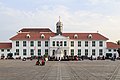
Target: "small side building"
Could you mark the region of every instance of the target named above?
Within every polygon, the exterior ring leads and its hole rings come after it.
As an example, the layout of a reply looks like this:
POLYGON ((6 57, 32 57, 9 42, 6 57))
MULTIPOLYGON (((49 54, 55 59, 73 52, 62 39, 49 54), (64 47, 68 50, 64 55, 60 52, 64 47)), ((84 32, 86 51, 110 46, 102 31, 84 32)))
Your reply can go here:
POLYGON ((0 45, 0 59, 4 57, 5 58, 7 58, 7 56, 10 52, 11 54, 12 44, 13 43, 8 42, 4 43, 6 42, 1 42, 0 45))
POLYGON ((118 50, 119 47, 120 49, 120 45, 118 45, 115 43, 111 42, 107 42, 106 57, 109 58, 113 57, 113 55, 116 55, 116 57, 120 57, 120 55, 117 50, 118 50))

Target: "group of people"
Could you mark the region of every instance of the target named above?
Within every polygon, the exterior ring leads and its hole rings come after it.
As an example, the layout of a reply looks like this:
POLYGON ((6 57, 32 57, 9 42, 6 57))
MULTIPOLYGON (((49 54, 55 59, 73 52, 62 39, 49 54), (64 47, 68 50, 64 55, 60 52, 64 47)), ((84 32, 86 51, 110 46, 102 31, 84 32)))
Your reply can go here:
POLYGON ((111 60, 115 61, 116 57, 116 53, 115 55, 114 53, 111 59, 111 60))
POLYGON ((41 65, 41 66, 45 65, 45 60, 43 58, 40 62, 39 58, 36 63, 36 65, 41 65))

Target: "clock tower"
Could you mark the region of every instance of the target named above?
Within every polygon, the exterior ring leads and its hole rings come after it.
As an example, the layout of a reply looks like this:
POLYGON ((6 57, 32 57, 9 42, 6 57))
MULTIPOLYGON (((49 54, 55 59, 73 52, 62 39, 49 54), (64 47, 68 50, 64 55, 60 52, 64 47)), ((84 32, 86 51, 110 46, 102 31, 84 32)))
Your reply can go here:
POLYGON ((56 34, 58 35, 62 35, 63 25, 61 21, 60 22, 60 17, 59 15, 59 20, 56 24, 56 34))

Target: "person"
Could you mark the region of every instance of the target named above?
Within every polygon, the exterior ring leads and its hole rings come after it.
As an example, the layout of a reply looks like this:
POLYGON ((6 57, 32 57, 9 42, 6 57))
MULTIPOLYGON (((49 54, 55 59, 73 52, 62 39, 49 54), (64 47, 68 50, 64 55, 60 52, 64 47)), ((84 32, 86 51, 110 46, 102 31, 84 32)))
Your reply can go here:
POLYGON ((26 60, 25 56, 22 60, 22 61, 26 61, 26 60))
POLYGON ((81 56, 81 59, 84 60, 84 56, 81 56))
POLYGON ((76 61, 78 61, 78 57, 76 57, 76 61))
POLYGON ((92 54, 91 56, 91 60, 93 60, 92 54))
POLYGON ((116 54, 113 54, 113 60, 114 62, 116 58, 116 54))
POLYGON ((43 58, 41 61, 41 64, 39 65, 45 65, 45 62, 43 58))
POLYGON ((103 54, 102 60, 105 60, 105 56, 103 54))
POLYGON ((39 59, 38 59, 36 63, 36 65, 39 65, 40 64, 39 59))

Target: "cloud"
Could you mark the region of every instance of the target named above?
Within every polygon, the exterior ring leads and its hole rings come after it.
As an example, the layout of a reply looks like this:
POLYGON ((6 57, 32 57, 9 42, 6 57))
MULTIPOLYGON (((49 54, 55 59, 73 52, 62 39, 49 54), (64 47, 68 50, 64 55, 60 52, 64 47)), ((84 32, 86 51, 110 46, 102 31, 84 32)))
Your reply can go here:
POLYGON ((104 3, 102 4, 112 3, 116 3, 120 2, 119 0, 88 0, 90 3, 94 5, 97 4, 104 3))
POLYGON ((8 34, 0 39, 2 40, 6 40, 12 36, 13 35, 15 35, 18 30, 24 27, 48 27, 53 30, 52 31, 56 32, 55 31, 56 22, 58 21, 58 17, 61 16, 61 21, 62 21, 64 25, 63 30, 65 32, 96 32, 98 31, 109 38, 110 38, 110 40, 114 41, 118 40, 119 36, 116 35, 120 35, 119 30, 120 30, 119 26, 120 26, 119 20, 120 22, 120 16, 112 16, 106 15, 99 13, 94 12, 85 10, 79 10, 72 12, 71 12, 70 8, 67 7, 62 5, 58 5, 54 7, 50 8, 49 6, 45 5, 41 8, 36 8, 36 10, 32 11, 26 11, 12 8, 6 7, 2 5, 0 5, 0 28, 1 26, 0 33, 1 31, 0 36, 2 36, 2 34, 8 34))

